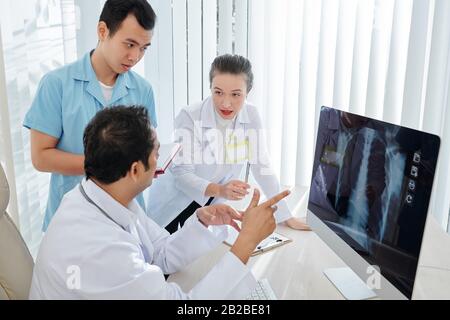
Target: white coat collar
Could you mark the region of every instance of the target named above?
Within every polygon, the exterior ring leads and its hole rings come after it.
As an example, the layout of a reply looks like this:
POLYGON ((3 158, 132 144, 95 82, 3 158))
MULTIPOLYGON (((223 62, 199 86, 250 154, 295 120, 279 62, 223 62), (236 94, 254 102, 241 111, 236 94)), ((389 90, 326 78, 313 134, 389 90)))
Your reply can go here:
MULTIPOLYGON (((204 128, 213 128, 217 127, 215 118, 213 102, 211 96, 210 96, 204 100, 202 105, 201 116, 201 126, 204 128)), ((250 123, 250 120, 248 114, 247 106, 247 102, 245 102, 242 108, 237 116, 238 123, 242 124, 246 123, 250 123)))
MULTIPOLYGON (((86 193, 96 205, 103 209, 115 222, 127 230, 129 230, 129 226, 131 223, 135 224, 138 216, 138 213, 142 210, 134 198, 128 208, 125 207, 113 198, 105 191, 97 185, 92 181, 84 178, 81 183, 86 193)), ((96 207, 95 210, 99 210, 96 207)), ((99 214, 103 214, 100 211, 99 214)))

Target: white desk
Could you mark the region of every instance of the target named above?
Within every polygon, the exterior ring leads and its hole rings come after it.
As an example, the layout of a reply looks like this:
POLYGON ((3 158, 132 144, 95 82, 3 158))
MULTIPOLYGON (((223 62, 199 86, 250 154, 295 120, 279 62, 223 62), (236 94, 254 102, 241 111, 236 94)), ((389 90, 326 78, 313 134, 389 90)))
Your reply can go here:
MULTIPOLYGON (((283 225, 279 225, 276 231, 291 238, 293 242, 251 258, 248 264, 257 279, 267 278, 279 299, 345 299, 323 273, 324 268, 345 267, 345 263, 313 232, 309 232, 293 230, 283 225)), ((450 299, 450 246, 450 236, 439 228, 434 218, 428 217, 413 297, 415 299, 450 299)), ((189 291, 212 267, 230 248, 222 243, 216 250, 194 262, 183 270, 170 276, 168 280, 179 284, 183 290, 189 291)), ((305 195, 307 188, 295 187, 287 201, 295 216, 302 216, 306 215, 307 200, 305 195)))

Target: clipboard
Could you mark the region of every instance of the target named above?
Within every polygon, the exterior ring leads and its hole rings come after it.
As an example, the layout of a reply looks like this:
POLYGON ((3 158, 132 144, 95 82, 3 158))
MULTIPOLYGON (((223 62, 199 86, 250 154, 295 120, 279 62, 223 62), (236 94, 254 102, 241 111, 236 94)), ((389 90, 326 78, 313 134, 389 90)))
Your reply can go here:
MULTIPOLYGON (((291 239, 278 233, 274 232, 269 236, 258 244, 251 255, 254 256, 271 250, 288 243, 293 241, 291 239)), ((239 234, 234 228, 228 226, 228 237, 223 243, 231 247, 236 240, 239 234)))
POLYGON ((164 144, 160 145, 159 153, 159 157, 157 163, 157 168, 155 174, 155 175, 159 175, 164 174, 167 169, 172 162, 177 153, 181 150, 181 144, 177 143, 171 143, 169 144, 164 144))
POLYGON ((257 246, 252 254, 252 256, 257 255, 262 253, 273 249, 293 241, 291 239, 284 236, 278 233, 275 232, 261 242, 257 246))

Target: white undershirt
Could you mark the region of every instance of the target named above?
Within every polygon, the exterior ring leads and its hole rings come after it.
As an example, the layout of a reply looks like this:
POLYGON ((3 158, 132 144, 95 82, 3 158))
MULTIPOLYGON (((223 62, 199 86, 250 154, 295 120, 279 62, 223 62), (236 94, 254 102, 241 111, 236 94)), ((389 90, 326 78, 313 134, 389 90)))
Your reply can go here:
POLYGON ((223 161, 225 162, 226 145, 229 143, 228 139, 233 133, 235 125, 236 117, 236 115, 234 118, 230 119, 223 119, 214 107, 215 113, 214 111, 216 122, 217 128, 220 132, 222 137, 222 141, 219 141, 219 145, 221 146, 222 155, 218 157, 223 161), (226 135, 227 131, 227 129, 229 130, 229 134, 228 136, 226 135))
POLYGON ((113 86, 108 86, 99 81, 102 92, 104 98, 106 103, 107 103, 111 100, 113 92, 113 86))

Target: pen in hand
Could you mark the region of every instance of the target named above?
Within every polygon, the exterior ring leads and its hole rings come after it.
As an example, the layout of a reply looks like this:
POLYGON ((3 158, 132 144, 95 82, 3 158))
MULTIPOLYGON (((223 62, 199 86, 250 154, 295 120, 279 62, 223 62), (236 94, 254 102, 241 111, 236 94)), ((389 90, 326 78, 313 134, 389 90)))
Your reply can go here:
POLYGON ((245 176, 245 183, 248 183, 249 174, 250 170, 250 163, 248 160, 247 162, 245 176))
POLYGON ((249 139, 247 135, 246 140, 246 154, 247 160, 245 176, 245 183, 248 183, 249 174, 250 170, 250 166, 249 151, 249 139))

